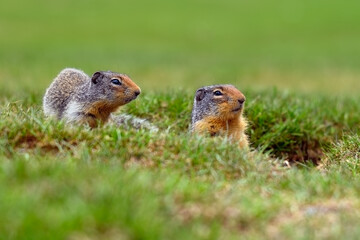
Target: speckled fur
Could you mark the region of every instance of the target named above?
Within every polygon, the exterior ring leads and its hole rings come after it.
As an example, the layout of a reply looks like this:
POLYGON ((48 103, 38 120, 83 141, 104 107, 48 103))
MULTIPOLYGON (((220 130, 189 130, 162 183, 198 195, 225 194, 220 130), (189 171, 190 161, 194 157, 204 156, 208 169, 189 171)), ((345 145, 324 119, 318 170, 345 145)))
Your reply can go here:
POLYGON ((198 89, 194 98, 192 113, 192 118, 191 131, 194 133, 205 133, 213 136, 220 135, 224 135, 237 142, 241 148, 248 148, 248 139, 245 133, 247 122, 243 115, 245 96, 237 89, 232 85, 227 84, 225 85, 218 85, 206 86, 198 89), (219 96, 213 95, 215 91, 219 91, 223 94, 219 96))
POLYGON ((50 116, 54 116, 60 119, 64 119, 68 122, 88 123, 91 127, 96 127, 98 123, 105 123, 109 118, 111 113, 117 110, 118 107, 127 103, 135 99, 141 90, 127 75, 109 71, 104 71, 96 72, 91 78, 81 70, 70 68, 66 68, 60 72, 58 76, 54 80, 46 91, 43 100, 43 107, 45 115, 50 116), (123 83, 120 85, 115 85, 110 82, 115 78, 119 80, 123 83))
POLYGON ((135 117, 131 115, 127 114, 124 114, 114 115, 114 113, 111 117, 111 121, 115 123, 117 125, 123 127, 127 129, 131 128, 138 129, 145 129, 155 133, 159 131, 158 127, 157 127, 145 119, 135 117))

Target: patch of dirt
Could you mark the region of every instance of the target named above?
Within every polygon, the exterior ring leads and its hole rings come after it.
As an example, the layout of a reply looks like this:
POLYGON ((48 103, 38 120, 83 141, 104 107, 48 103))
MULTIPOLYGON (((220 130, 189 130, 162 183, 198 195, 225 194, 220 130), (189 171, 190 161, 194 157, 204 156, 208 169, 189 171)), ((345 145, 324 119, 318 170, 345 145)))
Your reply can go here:
MULTIPOLYGON (((184 204, 182 197, 178 197, 175 201, 175 205, 172 209, 172 213, 175 218, 184 224, 188 224, 197 219, 201 219, 207 222, 216 221, 220 221, 223 226, 227 229, 233 231, 240 231, 244 234, 251 227, 249 221, 244 220, 241 212, 239 208, 220 202, 216 200, 212 202, 201 203, 197 202, 185 202, 184 204)), ((219 196, 215 196, 215 199, 219 198, 219 196)), ((221 195, 225 193, 217 193, 221 195)))
POLYGON ((331 227, 339 225, 341 220, 341 216, 345 214, 348 215, 352 215, 359 214, 359 212, 354 204, 355 200, 354 201, 346 200, 341 200, 339 201, 330 201, 326 202, 307 205, 292 209, 288 211, 281 213, 273 219, 267 227, 266 231, 267 235, 271 237, 271 239, 286 239, 286 236, 283 235, 283 231, 288 227, 294 228, 294 232, 295 231, 299 230, 300 233, 303 230, 308 226, 310 226, 315 229, 318 236, 326 236, 330 233, 331 227))
POLYGON ((148 168, 154 167, 155 166, 155 162, 150 159, 146 158, 141 158, 131 157, 129 160, 124 163, 124 167, 127 168, 133 167, 136 166, 140 166, 148 168))
POLYGON ((58 146, 51 144, 47 143, 49 144, 45 144, 41 146, 41 150, 48 153, 52 153, 55 154, 59 152, 59 150, 58 146))
POLYGON ((87 231, 81 232, 75 232, 71 234, 68 238, 70 240, 99 240, 103 239, 116 240, 126 240, 130 239, 130 237, 122 231, 116 228, 111 228, 99 231, 98 229, 87 229, 87 231))
POLYGON ((315 165, 317 165, 321 163, 321 159, 325 156, 324 155, 322 148, 321 148, 319 143, 313 143, 303 142, 301 145, 296 148, 290 153, 285 154, 285 156, 289 161, 293 163, 300 162, 306 162, 310 161, 315 165))
POLYGON ((48 142, 48 141, 36 136, 29 134, 23 136, 19 136, 14 140, 15 144, 15 147, 24 150, 32 150, 37 148, 42 150, 43 151, 48 153, 52 153, 57 154, 55 153, 59 152, 59 147, 54 143, 48 142))
POLYGON ((26 136, 17 137, 19 138, 15 140, 15 147, 20 148, 32 149, 36 147, 38 142, 39 142, 37 138, 35 136, 31 135, 24 135, 26 136))

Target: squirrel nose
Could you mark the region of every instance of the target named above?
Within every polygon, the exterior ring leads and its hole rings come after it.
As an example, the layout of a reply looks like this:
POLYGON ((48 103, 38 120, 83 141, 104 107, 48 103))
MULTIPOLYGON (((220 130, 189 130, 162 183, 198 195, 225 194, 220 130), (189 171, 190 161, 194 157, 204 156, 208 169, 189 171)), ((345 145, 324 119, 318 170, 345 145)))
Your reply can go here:
POLYGON ((245 101, 245 99, 238 99, 238 102, 242 105, 245 101))
POLYGON ((140 91, 138 90, 134 92, 135 96, 138 96, 140 93, 140 91))

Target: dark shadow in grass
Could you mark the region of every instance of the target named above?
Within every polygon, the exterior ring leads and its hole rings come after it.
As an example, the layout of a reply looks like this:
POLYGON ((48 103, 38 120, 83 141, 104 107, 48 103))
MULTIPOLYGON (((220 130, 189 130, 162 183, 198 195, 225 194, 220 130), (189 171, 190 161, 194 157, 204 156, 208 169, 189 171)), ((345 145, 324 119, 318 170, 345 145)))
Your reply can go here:
POLYGON ((358 122, 360 121, 359 105, 358 105, 359 99, 350 97, 339 97, 316 94, 316 96, 298 93, 285 92, 281 92, 274 89, 273 91, 253 92, 249 90, 247 94, 249 100, 247 104, 246 115, 249 121, 250 125, 248 133, 253 148, 261 148, 269 152, 276 157, 284 158, 293 163, 312 163, 317 166, 322 160, 327 147, 338 138, 349 132, 359 132, 358 122))
POLYGON ((293 151, 289 153, 285 153, 287 159, 291 162, 306 162, 311 161, 313 164, 318 165, 321 161, 321 160, 324 155, 324 154, 319 142, 309 142, 303 141, 300 146, 297 147, 291 150, 293 151))
POLYGON ((38 148, 45 153, 51 153, 55 154, 59 152, 59 147, 53 144, 44 142, 39 138, 33 135, 29 134, 22 136, 15 140, 15 147, 19 149, 30 150, 37 148, 38 148))

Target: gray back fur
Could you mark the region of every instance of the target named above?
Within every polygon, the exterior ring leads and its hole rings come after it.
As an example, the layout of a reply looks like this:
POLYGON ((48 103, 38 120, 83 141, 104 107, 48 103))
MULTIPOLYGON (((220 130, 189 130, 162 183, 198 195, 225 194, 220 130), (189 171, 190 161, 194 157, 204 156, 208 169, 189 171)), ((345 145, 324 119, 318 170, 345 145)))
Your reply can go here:
POLYGON ((90 77, 80 70, 69 68, 65 68, 67 69, 62 70, 54 80, 46 91, 43 100, 43 106, 45 115, 50 116, 55 116, 60 119, 65 109, 68 104, 72 99, 77 92, 84 92, 89 87, 90 83, 90 77))

